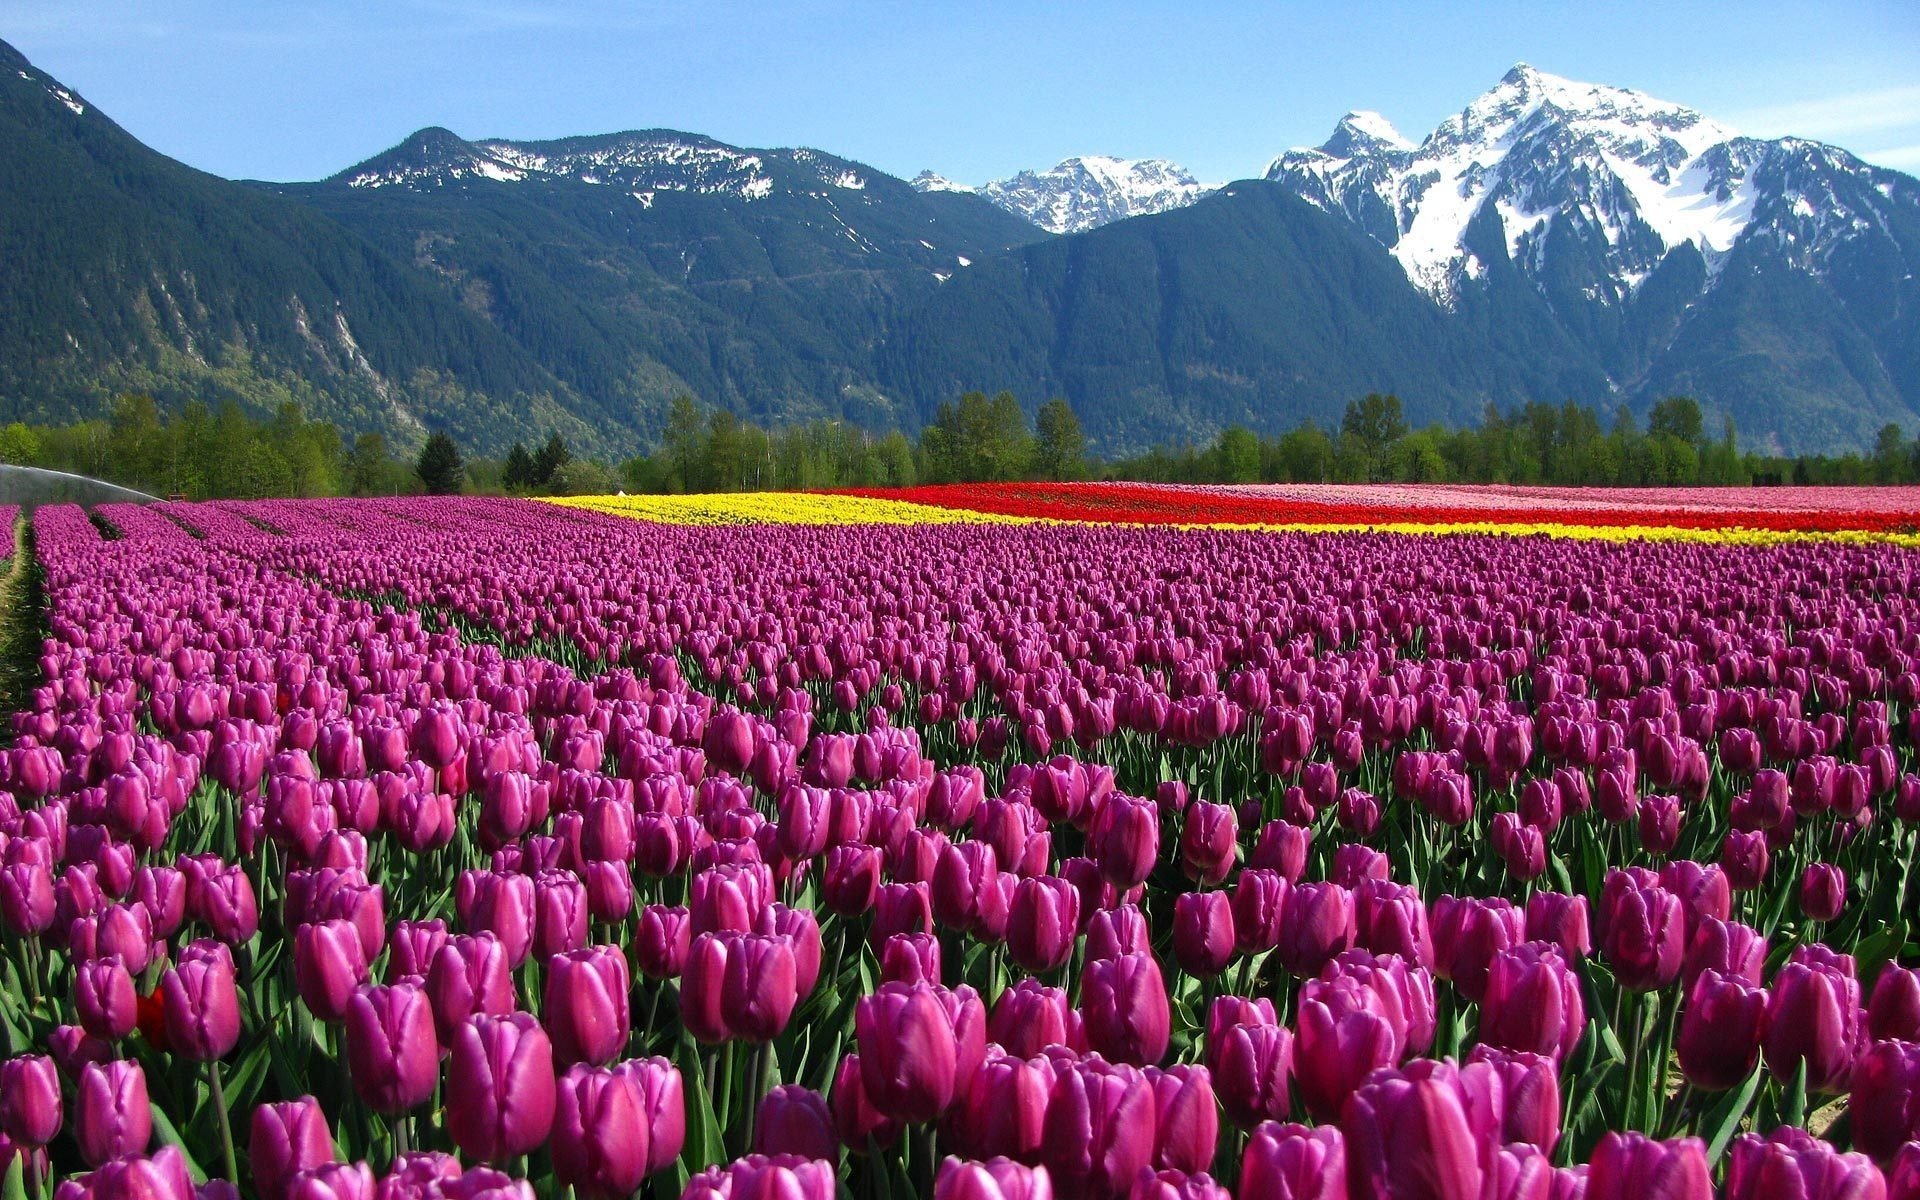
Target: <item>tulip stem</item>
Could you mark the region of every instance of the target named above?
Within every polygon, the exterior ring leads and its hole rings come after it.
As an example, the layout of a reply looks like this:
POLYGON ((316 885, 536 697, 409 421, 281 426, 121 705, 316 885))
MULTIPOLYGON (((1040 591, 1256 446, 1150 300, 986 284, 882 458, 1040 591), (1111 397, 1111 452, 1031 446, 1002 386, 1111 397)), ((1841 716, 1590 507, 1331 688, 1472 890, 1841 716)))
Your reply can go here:
POLYGON ((222 1144, 225 1178, 237 1186, 239 1178, 229 1112, 226 1102, 219 1062, 215 1059, 208 1062, 211 1098, 215 1107, 222 1144))

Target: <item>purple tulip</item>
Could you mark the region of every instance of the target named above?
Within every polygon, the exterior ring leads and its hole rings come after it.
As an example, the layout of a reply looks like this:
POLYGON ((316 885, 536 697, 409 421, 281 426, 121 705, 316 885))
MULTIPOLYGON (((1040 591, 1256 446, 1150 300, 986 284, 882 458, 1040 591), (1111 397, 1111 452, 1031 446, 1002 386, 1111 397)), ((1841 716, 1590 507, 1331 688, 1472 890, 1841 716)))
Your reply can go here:
POLYGON ((0 1062, 0 1135, 19 1146, 42 1148, 54 1139, 62 1126, 61 1087, 54 1060, 44 1055, 23 1055, 0 1062))
POLYGON ((1082 1014, 1089 1046, 1113 1062, 1150 1065, 1161 1061, 1168 1047, 1171 1033, 1171 1015, 1168 997, 1159 966, 1150 954, 1137 952, 1087 963, 1082 980, 1082 1014))
POLYGON ((1153 1165, 1160 1169, 1196 1174, 1212 1163, 1217 1148, 1219 1107, 1207 1067, 1184 1063, 1163 1070, 1149 1066, 1144 1072, 1154 1094, 1156 1115, 1153 1165))
POLYGON ((474 1015, 459 1029, 452 1043, 445 1090, 447 1131, 464 1155, 489 1162, 502 1162, 531 1150, 546 1141, 555 1117, 556 1091, 552 1045, 536 1019, 523 1012, 504 1016, 474 1015))
POLYGON ((513 1012, 517 1004, 505 949, 492 934, 453 935, 434 957, 427 971, 424 990, 432 1008, 437 1039, 442 1046, 450 1046, 461 1026, 475 1013, 498 1016, 513 1012))
POLYGON ((1825 922, 1836 919, 1844 907, 1847 890, 1847 881, 1844 871, 1836 865, 1825 863, 1812 863, 1806 869, 1802 878, 1799 895, 1801 910, 1810 921, 1825 922))
POLYGON ((137 1021, 137 1003, 132 976, 118 958, 103 958, 82 963, 75 967, 74 992, 75 1008, 80 1024, 91 1036, 107 1041, 117 1041, 133 1032, 137 1021))
POLYGON ((439 1047, 431 1004, 422 988, 403 984, 362 986, 355 993, 345 1013, 346 1055, 356 1093, 368 1107, 379 1113, 401 1113, 427 1102, 439 1080, 439 1047))
POLYGON ((792 1155, 807 1159, 832 1159, 836 1157, 838 1144, 831 1112, 824 1098, 817 1092, 800 1085, 783 1085, 770 1090, 759 1102, 754 1129, 754 1153, 769 1155, 792 1155))
POLYGON ((1010 955, 1019 966, 1035 973, 1044 973, 1064 965, 1072 951, 1080 913, 1080 895, 1067 881, 1058 877, 1042 875, 1020 880, 1014 891, 1008 919, 1007 944, 1010 955))
POLYGON ((1638 1133, 1608 1132, 1601 1137, 1590 1158, 1585 1195, 1586 1200, 1647 1200, 1650 1196, 1666 1200, 1712 1200, 1713 1196, 1704 1144, 1697 1138, 1683 1138, 1662 1142, 1638 1133))
POLYGON ((1609 872, 1601 895, 1600 952, 1622 986, 1634 991, 1649 991, 1666 986, 1679 976, 1685 948, 1685 913, 1679 897, 1656 883, 1644 883, 1625 871, 1616 870, 1609 872))
POLYGON ((951 994, 931 985, 888 983, 855 1003, 855 1025, 865 1094, 878 1111, 905 1123, 926 1122, 944 1113, 960 1096, 984 1053, 985 1017, 970 989, 951 994))
POLYGON ((241 1030, 237 985, 231 953, 223 943, 203 938, 183 950, 178 965, 164 973, 161 988, 168 1046, 174 1053, 190 1061, 204 1062, 222 1058, 236 1046, 241 1030))
POLYGON ((1230 895, 1224 891, 1183 893, 1175 901, 1173 937, 1174 955, 1184 972, 1204 978, 1215 976, 1231 962, 1235 948, 1235 934, 1230 895))
POLYGON ((1018 1058, 1032 1058, 1052 1046, 1062 1046, 1077 1051, 1086 1049, 1085 1035, 1078 1011, 1072 1008, 1065 990, 1047 986, 1034 979, 1023 979, 1004 990, 993 1008, 988 1025, 988 1038, 1003 1047, 1008 1054, 1018 1058))
POLYGON ((1096 1063, 1063 1064, 1048 1102, 1040 1157, 1058 1187, 1065 1194, 1109 1199, 1123 1195, 1142 1170, 1149 1168, 1156 1143, 1158 1109, 1152 1085, 1142 1072, 1128 1067, 1109 1067, 1096 1063))
POLYGON ((1751 1074, 1758 1060, 1767 1007, 1767 992, 1743 979, 1707 967, 1693 982, 1681 1018, 1676 1045, 1679 1065, 1687 1081, 1701 1090, 1718 1091, 1733 1087, 1751 1074))
POLYGON ((1501 1117, 1452 1064, 1419 1059, 1402 1070, 1379 1072, 1355 1092, 1341 1121, 1348 1148, 1347 1170, 1350 1194, 1358 1200, 1479 1200, 1491 1172, 1501 1117))
POLYGON ((1249 1130, 1264 1121, 1284 1120, 1290 1110, 1288 1079, 1292 1071, 1293 1037, 1286 1028, 1273 1024, 1235 1024, 1226 1027, 1217 1038, 1210 1034, 1207 1049, 1208 1062, 1213 1065, 1217 1094, 1231 1122, 1249 1130))
POLYGON ((542 1018, 551 1039, 557 1063, 603 1065, 613 1060, 625 1045, 631 1031, 629 1015, 630 978, 625 956, 615 947, 601 945, 557 955, 549 959, 542 1018))
POLYGON ((1285 904, 1277 955, 1282 966, 1296 977, 1305 978, 1318 973, 1332 958, 1353 946, 1356 934, 1353 894, 1349 889, 1333 883, 1306 883, 1293 888, 1285 904))
POLYGON ((585 1196, 611 1200, 632 1194, 646 1177, 649 1158, 648 1129, 638 1088, 630 1077, 580 1062, 564 1073, 557 1086, 551 1145, 555 1175, 564 1184, 585 1196))
POLYGON ((1906 1142, 1920 1141, 1920 1043, 1889 1040, 1874 1043, 1860 1056, 1851 1073, 1851 1092, 1848 1103, 1855 1146, 1881 1163, 1890 1163, 1906 1142))
POLYGON ((1482 1044, 1475 1047, 1467 1061, 1470 1066, 1486 1065, 1500 1080, 1502 1119, 1500 1139, 1505 1144, 1523 1143, 1531 1145, 1544 1154, 1552 1154, 1561 1134, 1560 1078, 1557 1063, 1552 1057, 1523 1051, 1508 1051, 1482 1044))
POLYGON ((1239 1200, 1345 1200, 1349 1196, 1346 1146, 1338 1126, 1313 1127, 1269 1122, 1256 1129, 1247 1143, 1242 1159, 1239 1200))
POLYGON ((1557 1062, 1565 1061, 1583 1036, 1586 1019, 1580 981, 1551 942, 1525 942, 1497 953, 1491 962, 1481 1006, 1480 1040, 1484 1043, 1507 1049, 1547 1055, 1557 1062))
POLYGON ((666 1168, 678 1159, 684 1147, 685 1133, 684 1083, 680 1071, 667 1060, 657 1057, 625 1060, 615 1065, 611 1071, 632 1081, 640 1102, 640 1113, 646 1124, 647 1156, 646 1174, 652 1174, 666 1168))
POLYGON ((1005 1157, 995 1157, 982 1161, 967 1161, 949 1156, 942 1162, 934 1183, 933 1200, 1053 1200, 1053 1189, 1046 1168, 1042 1166, 1026 1166, 1005 1157))
POLYGON ((1775 976, 1769 991, 1763 1046, 1766 1064, 1778 1082, 1790 1082, 1803 1062, 1806 1067, 1809 1092, 1834 1095, 1847 1092, 1862 1018, 1859 993, 1851 956, 1836 955, 1816 944, 1802 947, 1775 976))
POLYGON ((1888 963, 1881 971, 1867 1004, 1867 1034, 1871 1040, 1897 1039, 1912 1042, 1920 1040, 1920 968, 1904 968, 1888 963))
POLYGON ((1398 1064, 1405 1049, 1404 1016, 1389 1010, 1381 994, 1354 977, 1341 975, 1310 980, 1301 988, 1293 1056, 1295 1081, 1301 1098, 1317 1122, 1337 1120, 1348 1099, 1373 1071, 1398 1064))
POLYGON ((74 1135, 83 1160, 96 1167, 112 1159, 144 1152, 152 1137, 152 1121, 145 1075, 138 1062, 124 1060, 102 1064, 89 1064, 81 1071, 74 1108, 74 1135))
POLYGON ((1526 939, 1526 913, 1503 899, 1459 898, 1444 894, 1435 901, 1432 914, 1435 973, 1452 981, 1461 994, 1477 1002, 1484 997, 1491 962, 1498 953, 1526 939))
POLYGON ((1231 806, 1206 802, 1194 802, 1186 809, 1179 844, 1182 871, 1195 882, 1208 887, 1222 882, 1232 870, 1237 854, 1238 825, 1236 816, 1231 806))
POLYGON ((307 1096, 293 1101, 263 1104, 255 1108, 250 1125, 249 1158, 254 1187, 263 1200, 284 1200, 289 1182, 295 1173, 334 1161, 336 1153, 327 1120, 316 1098, 307 1096))
POLYGON ((1723 1200, 1839 1200, 1840 1196, 1863 1199, 1884 1197, 1886 1186, 1876 1165, 1865 1154, 1839 1152, 1832 1146, 1795 1127, 1782 1127, 1766 1138, 1751 1133, 1738 1136, 1730 1143, 1723 1200))

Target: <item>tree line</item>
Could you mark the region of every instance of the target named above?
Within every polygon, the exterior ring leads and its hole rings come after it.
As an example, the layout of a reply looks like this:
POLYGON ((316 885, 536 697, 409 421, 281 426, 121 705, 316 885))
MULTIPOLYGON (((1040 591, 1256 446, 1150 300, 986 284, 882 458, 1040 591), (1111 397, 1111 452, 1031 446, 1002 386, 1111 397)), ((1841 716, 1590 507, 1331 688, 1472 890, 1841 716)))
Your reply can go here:
POLYGON ((1731 420, 1711 432, 1697 402, 1674 396, 1654 404, 1643 422, 1623 404, 1608 421, 1586 405, 1531 403, 1506 411, 1490 404, 1477 427, 1409 427, 1397 396, 1372 393, 1349 403, 1337 428, 1323 429, 1310 421, 1274 437, 1232 425, 1207 442, 1104 461, 1090 454, 1079 420, 1065 399, 1048 399, 1029 417, 1011 393, 970 393, 941 405, 916 439, 826 419, 772 430, 682 397, 671 403, 663 436, 654 452, 613 464, 574 454, 557 432, 532 446, 517 442, 503 459, 466 458, 449 433, 430 433, 415 454, 393 446, 379 432, 346 437, 333 424, 308 420, 292 400, 259 417, 230 402, 214 409, 194 401, 169 414, 144 393, 118 396, 106 418, 64 424, 0 426, 0 462, 75 472, 154 494, 203 498, 447 493, 574 494, 898 487, 927 483, 1097 479, 1213 483, 1402 481, 1612 486, 1785 484, 1895 484, 1920 482, 1920 442, 1889 423, 1866 454, 1780 456, 1740 450, 1731 420))

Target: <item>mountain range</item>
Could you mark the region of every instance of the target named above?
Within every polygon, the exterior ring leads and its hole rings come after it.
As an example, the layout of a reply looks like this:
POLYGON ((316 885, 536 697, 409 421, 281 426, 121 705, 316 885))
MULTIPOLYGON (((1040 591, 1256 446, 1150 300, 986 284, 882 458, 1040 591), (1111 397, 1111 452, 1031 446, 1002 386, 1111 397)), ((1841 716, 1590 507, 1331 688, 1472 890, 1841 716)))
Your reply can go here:
POLYGON ((915 430, 958 391, 1012 389, 1027 406, 1064 394, 1103 453, 1207 436, 1228 422, 1276 433, 1308 418, 1329 423, 1355 394, 1396 390, 1413 420, 1465 421, 1533 399, 1633 407, 1682 391, 1737 422, 1744 443, 1794 451, 1860 446, 1885 422, 1920 428, 1920 182, 1815 141, 1744 139, 1698 113, 1627 90, 1574 83, 1521 65, 1417 143, 1374 112, 1349 113, 1320 147, 1281 153, 1260 177, 1211 186, 1169 162, 1087 156, 972 188, 925 173, 910 182, 816 149, 742 149, 691 133, 651 130, 543 141, 473 140, 433 127, 322 182, 278 184, 223 180, 148 149, 73 91, 0 42, 1 419, 64 420, 101 411, 113 391, 141 387, 165 402, 231 398, 256 409, 290 398, 350 430, 380 429, 407 446, 440 427, 483 453, 555 428, 580 448, 617 456, 651 444, 676 394, 771 424, 820 418, 915 430))

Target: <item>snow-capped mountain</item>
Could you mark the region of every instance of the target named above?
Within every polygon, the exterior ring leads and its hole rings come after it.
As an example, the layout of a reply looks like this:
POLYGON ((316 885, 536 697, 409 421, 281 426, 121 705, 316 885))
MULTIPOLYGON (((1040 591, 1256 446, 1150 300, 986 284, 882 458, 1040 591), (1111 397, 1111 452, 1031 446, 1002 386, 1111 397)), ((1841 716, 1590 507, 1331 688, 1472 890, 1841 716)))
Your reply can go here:
POLYGON ((1414 146, 1375 113, 1349 113, 1322 147, 1288 151, 1270 165, 1266 178, 1283 183, 1320 208, 1343 215, 1388 247, 1414 284, 1444 304, 1453 305, 1464 282, 1487 274, 1490 256, 1501 252, 1535 281, 1576 268, 1585 300, 1622 304, 1676 248, 1689 244, 1703 256, 1710 282, 1742 236, 1762 229, 1802 270, 1817 270, 1838 244, 1885 223, 1885 205, 1912 205, 1912 179, 1865 164, 1843 150, 1797 139, 1763 141, 1747 138, 1693 110, 1628 89, 1574 82, 1520 63, 1490 89, 1414 146))
POLYGON ((788 190, 858 192, 866 189, 870 172, 849 161, 808 149, 751 150, 734 147, 703 136, 665 130, 636 131, 543 141, 465 140, 443 128, 421 129, 398 146, 333 178, 355 189, 404 186, 417 190, 449 186, 475 179, 515 182, 555 179, 609 186, 649 205, 659 192, 681 192, 732 197, 749 201, 764 199, 780 187, 788 190))
POLYGON ((1001 207, 1055 234, 1084 232, 1128 217, 1158 213, 1185 206, 1218 189, 1222 185, 1202 183, 1177 164, 1161 159, 1132 160, 1109 156, 1082 156, 1067 159, 1045 171, 1027 170, 973 189, 926 170, 910 182, 920 191, 976 191, 1001 207))

